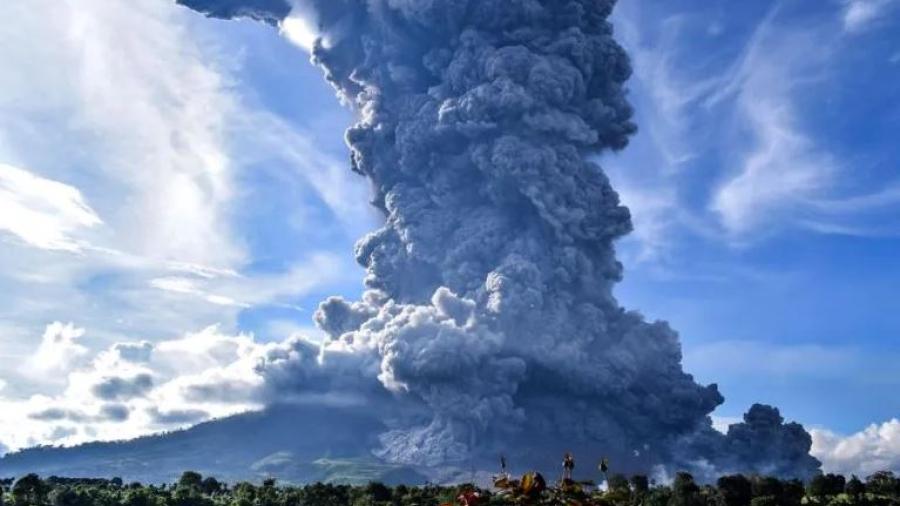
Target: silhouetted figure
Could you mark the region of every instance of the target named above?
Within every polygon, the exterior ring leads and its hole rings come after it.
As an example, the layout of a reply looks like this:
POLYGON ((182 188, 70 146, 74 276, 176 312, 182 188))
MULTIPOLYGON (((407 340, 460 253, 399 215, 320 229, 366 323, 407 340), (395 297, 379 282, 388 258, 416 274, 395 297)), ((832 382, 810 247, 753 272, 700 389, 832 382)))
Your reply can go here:
POLYGON ((571 453, 567 452, 564 457, 563 464, 563 480, 572 480, 572 475, 575 465, 574 459, 571 453))
POLYGON ((603 480, 607 483, 607 487, 611 486, 608 473, 609 468, 608 467, 608 459, 605 457, 603 457, 598 467, 601 472, 603 476, 603 480))

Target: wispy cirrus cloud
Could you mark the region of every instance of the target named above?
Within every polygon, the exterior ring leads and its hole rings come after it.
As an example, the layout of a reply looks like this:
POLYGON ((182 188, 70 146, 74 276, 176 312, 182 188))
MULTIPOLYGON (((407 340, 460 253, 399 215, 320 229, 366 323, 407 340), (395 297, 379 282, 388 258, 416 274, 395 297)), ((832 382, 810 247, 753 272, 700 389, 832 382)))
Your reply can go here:
POLYGON ((794 96, 802 89, 818 79, 821 67, 831 56, 831 50, 822 45, 816 33, 798 30, 781 30, 774 24, 777 11, 772 11, 757 28, 734 67, 706 101, 706 107, 716 107, 727 101, 732 109, 738 137, 749 134, 750 144, 737 149, 736 168, 726 172, 724 180, 714 191, 709 208, 718 215, 721 224, 730 235, 738 238, 797 211, 810 199, 825 194, 830 188, 838 168, 833 156, 806 130, 794 96))
POLYGON ((350 279, 351 274, 342 268, 343 256, 325 252, 312 252, 307 258, 290 266, 287 270, 281 272, 248 276, 237 274, 229 276, 193 276, 177 275, 153 278, 149 282, 152 287, 171 294, 201 299, 211 304, 247 308, 263 304, 281 304, 288 308, 292 306, 281 301, 285 298, 295 297, 319 286, 337 282, 343 279, 350 279))
POLYGON ((229 88, 228 72, 212 54, 178 27, 185 25, 184 14, 165 2, 138 2, 128 5, 102 0, 51 2, 41 0, 34 2, 6 2, 1 8, 4 19, 16 20, 0 29, 2 55, 8 78, 0 84, 0 130, 7 152, 0 152, 0 159, 31 161, 23 166, 41 168, 40 178, 59 180, 64 173, 70 185, 78 187, 109 228, 95 239, 103 247, 114 241, 114 248, 152 258, 227 267, 245 257, 226 220, 231 195, 234 169, 230 164, 227 128, 230 116, 238 112, 238 99, 229 88), (67 121, 46 121, 63 116, 67 121))
POLYGON ((673 249, 676 236, 694 223, 696 213, 685 203, 681 188, 690 175, 690 168, 704 150, 700 144, 690 140, 699 133, 692 111, 715 83, 685 75, 679 71, 679 43, 691 21, 685 16, 676 14, 657 22, 651 31, 645 26, 650 20, 637 4, 619 4, 615 16, 616 32, 632 58, 634 71, 630 86, 632 100, 635 104, 637 120, 641 127, 624 153, 604 157, 603 163, 623 201, 631 211, 635 229, 625 242, 635 246, 634 252, 626 248, 623 253, 632 263, 657 263, 673 249), (658 34, 658 39, 652 39, 649 34, 658 34))
POLYGON ((845 0, 843 16, 843 26, 845 31, 853 33, 858 33, 864 31, 875 23, 891 9, 897 6, 896 0, 845 0))
POLYGON ((716 20, 710 25, 708 10, 675 11, 651 3, 646 6, 620 5, 616 12, 616 27, 635 64, 632 92, 641 129, 624 154, 606 157, 605 165, 633 214, 636 232, 624 242, 637 245, 634 262, 659 261, 687 238, 742 247, 787 230, 872 237, 897 235, 898 226, 890 221, 862 219, 868 212, 896 208, 891 182, 861 190, 852 183, 853 161, 844 159, 811 117, 810 98, 827 92, 828 83, 837 81, 847 46, 847 35, 834 37, 834 24, 842 23, 848 12, 859 24, 868 14, 888 12, 890 2, 849 2, 830 19, 824 16, 811 23, 789 16, 777 4, 752 26, 731 27, 738 33, 749 27, 743 43, 738 35, 725 38, 716 20), (698 53, 697 46, 710 47, 708 51, 698 53))
POLYGON ((81 229, 94 227, 103 223, 101 219, 85 200, 79 189, 61 182, 41 177, 24 169, 0 163, 0 230, 9 233, 33 247, 78 252, 82 246, 75 234, 81 229))

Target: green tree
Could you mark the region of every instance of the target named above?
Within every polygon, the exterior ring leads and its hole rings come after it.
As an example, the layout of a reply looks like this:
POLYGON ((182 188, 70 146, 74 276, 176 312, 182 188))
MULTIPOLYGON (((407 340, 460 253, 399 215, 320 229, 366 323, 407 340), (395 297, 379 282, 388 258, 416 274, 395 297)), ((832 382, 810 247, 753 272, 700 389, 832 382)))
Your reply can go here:
POLYGON ((669 506, 670 502, 672 499, 672 490, 668 487, 655 487, 647 493, 646 506, 669 506))
POLYGON ((276 506, 278 499, 278 492, 276 488, 276 480, 270 477, 264 480, 262 485, 263 486, 257 489, 257 498, 256 502, 257 506, 276 506))
POLYGON ((125 494, 122 501, 122 506, 158 506, 159 502, 158 498, 151 490, 141 487, 129 487, 130 488, 125 494))
POLYGON ((779 479, 772 477, 757 476, 751 481, 752 497, 773 497, 777 499, 782 496, 783 488, 783 484, 779 479))
POLYGON ((212 501, 202 495, 202 487, 203 477, 199 473, 192 471, 187 471, 182 474, 179 480, 171 499, 171 506, 212 506, 212 501))
POLYGON ((748 506, 752 498, 752 486, 750 480, 741 474, 722 476, 717 480, 717 484, 724 506, 748 506))
POLYGON ((635 475, 631 477, 631 485, 634 492, 642 495, 647 493, 649 489, 649 481, 646 475, 635 475))
MULTIPOLYGON (((349 488, 337 485, 317 483, 304 487, 305 505, 314 506, 346 506, 350 501, 349 488)), ((417 496, 422 497, 426 495, 424 489, 416 489, 417 496)), ((423 504, 427 503, 427 499, 423 499, 419 504, 423 504)), ((413 504, 417 503, 414 500, 413 504)))
POLYGON ((50 488, 38 475, 31 473, 21 478, 13 485, 12 492, 13 501, 16 506, 41 506, 47 504, 47 498, 50 488))
POLYGON ((365 493, 376 502, 384 502, 391 501, 392 497, 392 491, 382 483, 378 482, 370 482, 365 489, 365 493))
POLYGON ((216 478, 212 477, 207 477, 201 481, 200 489, 204 495, 215 495, 221 493, 223 486, 216 478))
POLYGON ((893 472, 889 471, 881 471, 875 473, 867 478, 866 483, 866 488, 867 492, 884 497, 900 496, 900 480, 895 477, 893 472))
POLYGON ((781 506, 778 500, 775 496, 758 496, 760 497, 755 497, 750 501, 750 506, 781 506))
POLYGON ((48 493, 49 501, 52 506, 78 506, 80 503, 80 495, 68 486, 58 486, 48 493))
POLYGON ((201 474, 194 471, 185 471, 179 479, 177 484, 178 488, 193 489, 199 491, 201 488, 203 478, 201 474))
POLYGON ((804 483, 798 479, 792 479, 782 482, 781 487, 781 494, 779 500, 781 506, 800 506, 806 494, 804 483))
POLYGON ((709 506, 721 506, 722 502, 721 495, 716 487, 711 485, 704 485, 700 491, 700 500, 702 505, 709 506))
POLYGON ((855 475, 852 475, 850 480, 848 480, 845 486, 845 493, 852 498, 857 501, 865 494, 866 490, 865 484, 855 475))
POLYGON ((821 474, 816 476, 810 481, 808 489, 809 495, 822 500, 836 496, 844 491, 845 485, 845 479, 842 475, 828 474, 821 474))
POLYGON ((626 505, 632 502, 633 496, 629 481, 623 474, 613 474, 607 478, 607 490, 602 496, 601 504, 608 503, 616 505, 626 505))
POLYGON ((672 486, 672 497, 668 506, 703 506, 704 502, 700 495, 700 487, 696 484, 692 475, 685 472, 678 472, 672 486))
POLYGON ((628 479, 623 475, 618 473, 611 475, 608 479, 608 489, 611 491, 621 491, 625 490, 630 491, 630 484, 628 479))
POLYGON ((256 495, 255 487, 251 484, 246 482, 241 482, 232 487, 231 498, 231 502, 232 506, 250 506, 254 504, 256 495))

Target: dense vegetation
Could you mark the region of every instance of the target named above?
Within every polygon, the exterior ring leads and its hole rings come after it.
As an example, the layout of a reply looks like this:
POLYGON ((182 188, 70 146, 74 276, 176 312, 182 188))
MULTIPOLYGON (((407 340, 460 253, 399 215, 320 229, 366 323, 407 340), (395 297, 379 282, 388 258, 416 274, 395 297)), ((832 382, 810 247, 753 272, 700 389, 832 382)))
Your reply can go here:
POLYGON ((357 486, 318 483, 304 486, 276 486, 275 480, 266 480, 260 486, 244 482, 229 486, 211 477, 205 478, 195 472, 185 472, 176 484, 168 485, 123 484, 121 479, 79 479, 52 477, 43 479, 32 473, 21 478, 0 480, 0 506, 379 506, 498 505, 649 506, 753 506, 835 505, 900 506, 900 479, 890 472, 879 472, 863 480, 830 474, 818 476, 806 484, 796 480, 783 480, 767 477, 723 476, 715 486, 697 484, 688 473, 679 473, 670 485, 655 485, 643 476, 626 477, 619 475, 610 475, 608 489, 602 491, 588 482, 578 482, 566 479, 550 487, 538 473, 528 473, 518 480, 504 474, 498 477, 492 490, 486 490, 467 485, 448 487, 430 485, 419 487, 389 487, 379 483, 357 486))

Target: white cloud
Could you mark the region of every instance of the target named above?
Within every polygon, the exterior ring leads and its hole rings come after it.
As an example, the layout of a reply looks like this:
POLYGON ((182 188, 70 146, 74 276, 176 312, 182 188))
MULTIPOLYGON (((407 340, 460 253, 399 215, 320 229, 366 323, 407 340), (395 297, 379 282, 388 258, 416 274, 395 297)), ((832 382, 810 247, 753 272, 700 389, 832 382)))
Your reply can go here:
POLYGON ((53 395, 41 394, 15 398, 12 394, 0 395, 0 431, 8 448, 16 449, 41 444, 76 444, 88 441, 130 439, 141 435, 188 426, 206 420, 262 408, 274 398, 281 402, 321 402, 361 403, 367 401, 355 393, 361 391, 357 382, 364 378, 375 386, 372 356, 359 350, 373 351, 367 343, 352 351, 348 343, 337 341, 320 342, 295 335, 278 342, 258 342, 253 334, 224 332, 216 325, 157 343, 137 342, 117 343, 83 361, 61 377, 65 381, 64 389, 53 395), (327 360, 330 368, 318 368, 327 360), (353 394, 341 394, 341 387, 353 394))
POLYGON ((294 44, 298 46, 307 52, 311 53, 317 38, 321 35, 317 32, 318 22, 315 9, 310 7, 308 0, 289 0, 292 5, 292 9, 288 16, 279 24, 280 33, 294 44))
POLYGON ((857 213, 880 209, 889 208, 900 204, 900 184, 894 183, 886 185, 881 189, 875 192, 869 194, 830 199, 824 199, 814 203, 821 211, 833 214, 844 214, 857 213))
POLYGON ((689 11, 666 15, 670 10, 625 3, 615 11, 616 30, 633 60, 635 73, 630 86, 640 128, 628 150, 604 158, 604 166, 633 216, 635 232, 623 241, 625 263, 670 263, 677 247, 695 239, 739 246, 750 244, 787 229, 801 229, 824 234, 846 234, 868 237, 896 236, 900 231, 891 211, 897 207, 896 189, 891 185, 862 191, 854 186, 848 163, 829 151, 830 143, 816 133, 816 126, 808 123, 805 98, 818 93, 818 87, 834 82, 845 41, 822 25, 796 25, 776 7, 763 19, 741 47, 726 41, 707 55, 696 52, 697 36, 708 28, 708 11, 689 11))
POLYGON ((199 288, 193 280, 181 277, 164 277, 150 280, 150 285, 161 290, 177 293, 197 296, 205 300, 210 303, 225 306, 249 307, 248 304, 239 302, 229 297, 205 292, 199 288))
POLYGON ((641 245, 636 261, 663 259, 683 235, 738 244, 761 231, 801 223, 793 219, 794 213, 830 190, 838 165, 805 129, 794 102, 795 93, 812 82, 828 57, 828 46, 819 40, 820 33, 803 29, 787 30, 775 23, 777 9, 765 17, 733 61, 700 58, 686 39, 705 27, 706 19, 683 14, 664 17, 650 26, 639 5, 621 6, 616 12, 616 27, 634 62, 633 95, 641 128, 630 149, 606 162, 612 180, 633 212, 635 229, 632 239, 641 245), (711 199, 700 207, 696 195, 705 188, 711 199))
MULTIPOLYGON (((339 157, 327 155, 286 120, 256 107, 253 83, 241 82, 241 45, 260 43, 257 38, 232 37, 235 26, 216 23, 167 1, 68 0, 0 1, 0 23, 0 164, 0 238, 15 237, 0 248, 0 290, 6 294, 4 312, 11 316, 0 333, 0 373, 10 382, 10 390, 31 389, 18 374, 18 365, 37 345, 35 338, 48 319, 76 320, 91 329, 91 347, 104 346, 128 334, 152 340, 216 322, 235 328, 238 314, 249 305, 296 304, 296 298, 327 283, 345 283, 355 266, 349 254, 353 239, 332 247, 346 227, 354 237, 373 224, 365 181, 353 177, 339 157), (328 230, 330 242, 315 248, 347 248, 339 254, 298 249, 298 256, 280 251, 259 261, 248 242, 257 239, 257 224, 244 217, 269 204, 267 194, 248 188, 261 171, 279 179, 278 195, 318 196, 340 222, 303 223, 299 226, 328 230)), ((292 221, 306 206, 317 205, 298 198, 272 218, 292 221)), ((316 121, 315 105, 306 119, 316 121)), ((264 33, 270 27, 247 25, 264 33)), ((287 230, 282 241, 293 240, 287 230)))
POLYGON ((666 252, 671 248, 672 230, 682 225, 681 221, 682 215, 678 205, 678 197, 672 188, 647 187, 629 182, 622 174, 628 169, 617 169, 613 164, 611 177, 615 177, 620 182, 615 186, 623 204, 627 206, 631 212, 634 231, 624 240, 638 242, 637 252, 633 255, 629 255, 627 250, 622 253, 626 255, 626 263, 640 263, 660 260, 665 257, 666 252))
MULTIPOLYGON (((351 174, 342 158, 326 152, 288 121, 256 106, 252 83, 241 82, 241 44, 223 31, 235 26, 209 21, 172 2, 153 0, 0 1, 0 32, 0 232, 6 240, 0 250, 0 290, 5 293, 0 349, 0 374, 9 385, 0 393, 0 432, 7 447, 133 437, 258 407, 259 358, 274 346, 236 332, 239 313, 248 307, 273 305, 297 311, 297 298, 331 284, 358 286, 359 273, 350 255, 352 240, 347 238, 346 251, 332 252, 335 237, 360 235, 374 223, 366 181, 351 174), (271 203, 252 184, 260 172, 278 182, 278 196, 319 198, 321 203, 298 200, 257 219, 289 221, 292 227, 327 230, 328 243, 299 244, 296 254, 264 251, 254 259, 257 222, 245 218, 271 203), (333 219, 300 224, 295 215, 313 204, 320 215, 333 214, 333 219), (38 341, 49 314, 53 320, 78 321, 80 325, 53 323, 38 341), (202 328, 216 321, 222 325, 171 339, 186 329, 202 328), (222 395, 200 399, 190 396, 202 388, 222 395), (123 336, 135 336, 144 341, 119 343, 123 336)), ((279 311, 277 323, 260 322, 259 328, 273 332, 305 330, 291 319, 292 311, 279 311)), ((304 120, 318 122, 315 103, 304 120)))
POLYGON ((212 320, 206 312, 174 306, 146 281, 186 270, 218 273, 237 271, 247 259, 244 246, 231 225, 235 168, 230 161, 230 126, 241 112, 229 64, 203 30, 186 31, 192 17, 173 2, 94 0, 0 2, 0 18, 11 21, 0 24, 0 60, 3 64, 0 92, 0 170, 0 228, 20 238, 0 249, 0 290, 7 294, 5 310, 13 316, 17 333, 0 335, 0 371, 11 371, 29 346, 28 337, 49 318, 82 321, 92 328, 92 336, 102 341, 123 330, 138 327, 152 337, 183 324, 182 329, 229 319, 233 312, 212 320))
POLYGON ((2 18, 16 21, 0 27, 0 57, 4 62, 4 80, 0 81, 0 108, 7 112, 0 121, 0 131, 9 152, 0 152, 0 158, 36 161, 23 166, 41 166, 41 177, 55 179, 66 173, 69 180, 90 182, 80 186, 101 212, 110 229, 104 239, 115 239, 115 249, 151 258, 226 267, 245 258, 242 245, 234 237, 226 219, 232 192, 234 170, 229 161, 227 129, 232 115, 240 113, 236 97, 229 88, 228 72, 212 46, 204 47, 184 30, 187 14, 170 3, 144 0, 124 3, 108 0, 61 1, 37 0, 33 2, 4 2, 0 9, 2 18))
POLYGON ((744 159, 738 174, 729 180, 717 190, 711 208, 720 215, 724 227, 732 234, 739 235, 755 230, 768 221, 773 213, 792 210, 803 201, 827 188, 834 169, 833 163, 828 156, 819 152, 810 138, 796 128, 795 121, 789 105, 780 98, 755 96, 751 93, 741 99, 747 118, 757 139, 757 146, 744 159))
POLYGON ((308 52, 312 51, 315 42, 318 35, 311 29, 309 21, 302 16, 293 13, 281 22, 280 27, 282 34, 292 42, 308 52))
POLYGON ((77 341, 84 335, 85 330, 75 327, 73 323, 64 324, 60 322, 54 322, 46 327, 40 342, 39 346, 33 355, 28 361, 26 367, 29 374, 37 374, 52 381, 67 373, 80 362, 88 352, 87 348, 77 341))
POLYGON ((191 274, 203 278, 210 279, 220 277, 234 277, 239 276, 237 272, 231 269, 219 269, 207 266, 182 262, 169 262, 166 267, 173 271, 191 274))
POLYGON ((257 158, 253 162, 279 160, 288 164, 292 170, 277 175, 289 185, 306 185, 312 188, 318 197, 329 209, 350 235, 358 237, 376 227, 383 219, 370 203, 370 187, 365 179, 349 170, 345 161, 337 159, 318 150, 310 138, 277 116, 262 112, 256 112, 245 118, 247 131, 255 133, 259 148, 257 158))
POLYGON ((873 424, 861 431, 846 437, 825 429, 811 429, 813 441, 812 454, 823 462, 824 471, 848 475, 853 474, 864 477, 877 471, 888 470, 900 473, 900 421, 896 418, 881 424, 873 424))
POLYGON ((750 146, 735 146, 735 151, 742 152, 734 169, 714 192, 710 208, 719 216, 722 226, 733 238, 740 238, 765 226, 784 224, 783 218, 802 209, 808 200, 823 196, 831 187, 838 167, 831 155, 806 132, 797 109, 795 94, 804 86, 816 81, 819 66, 829 58, 830 52, 814 32, 778 29, 774 24, 777 11, 773 11, 758 27, 737 64, 716 93, 707 99, 708 108, 732 102, 739 127, 736 135, 739 139, 749 135, 750 146))
MULTIPOLYGON (((261 407, 257 401, 263 380, 255 368, 262 356, 280 344, 260 344, 249 334, 228 335, 213 326, 181 337, 152 344, 144 342, 115 344, 75 366, 64 359, 78 346, 75 340, 85 332, 70 325, 52 324, 44 338, 49 347, 35 355, 34 366, 61 365, 57 373, 65 383, 64 390, 55 395, 35 395, 22 399, 0 396, 0 433, 4 434, 4 443, 14 449, 37 444, 71 444, 98 439, 108 440, 130 438, 149 433, 181 427, 211 418, 225 416, 261 407), (199 398, 191 393, 197 388, 230 392, 231 396, 205 396, 199 398)), ((83 359, 88 350, 78 347, 77 355, 83 359)))
POLYGON ((711 416, 713 428, 721 433, 726 434, 730 426, 734 424, 740 423, 744 420, 740 417, 715 416, 711 416))
POLYGON ((896 210, 900 205, 900 185, 895 180, 884 184, 868 193, 832 196, 812 200, 807 203, 811 211, 816 212, 814 217, 801 219, 800 223, 807 228, 824 234, 843 235, 858 237, 900 237, 900 222, 896 218, 896 210))
POLYGON ((626 247, 621 251, 627 263, 657 262, 663 259, 672 247, 676 232, 693 227, 694 218, 682 199, 679 188, 690 175, 690 169, 696 158, 703 150, 699 144, 691 141, 699 134, 692 111, 702 99, 712 91, 715 80, 696 80, 679 70, 679 42, 690 21, 681 15, 670 16, 647 30, 639 4, 622 4, 617 7, 614 17, 617 33, 633 61, 634 73, 629 85, 640 129, 625 152, 605 156, 602 163, 624 203, 631 211, 635 231, 624 240, 626 247), (634 253, 627 246, 636 245, 634 253), (659 37, 651 41, 651 33, 659 37))
POLYGON ((862 31, 869 27, 883 15, 895 2, 894 0, 846 0, 843 15, 843 24, 845 31, 854 33, 862 31))
POLYGON ((661 165, 656 169, 665 174, 680 171, 702 151, 701 146, 690 140, 697 135, 690 110, 719 86, 720 80, 712 76, 698 79, 679 70, 681 53, 679 44, 689 20, 685 16, 675 15, 663 19, 652 33, 658 37, 654 42, 648 42, 649 32, 643 30, 637 7, 622 8, 616 14, 617 31, 632 60, 635 72, 630 87, 638 86, 642 97, 648 99, 647 107, 639 108, 638 113, 643 130, 641 135, 647 135, 659 154, 661 165))
POLYGON ((238 275, 219 277, 202 274, 191 277, 183 276, 169 276, 150 279, 150 286, 163 291, 202 299, 211 304, 246 308, 261 304, 281 304, 281 300, 303 294, 316 287, 335 282, 356 275, 341 268, 342 257, 334 254, 321 252, 311 254, 308 258, 291 266, 283 272, 272 274, 249 277, 238 275))
POLYGON ((13 234, 26 243, 37 248, 79 251, 81 247, 74 233, 80 229, 94 227, 103 222, 86 202, 80 191, 76 188, 60 182, 41 177, 23 169, 0 163, 0 230, 13 234))
POLYGON ((122 184, 123 196, 128 199, 127 207, 120 208, 118 227, 130 246, 153 258, 227 267, 244 258, 242 248, 232 235, 226 216, 232 192, 234 172, 229 160, 227 126, 233 114, 240 114, 235 95, 228 90, 227 71, 216 67, 211 54, 200 49, 197 42, 182 32, 183 21, 171 6, 145 1, 124 3, 99 0, 86 7, 84 2, 73 2, 70 15, 68 47, 77 52, 71 69, 76 78, 78 99, 82 101, 82 114, 88 128, 104 136, 106 155, 101 158, 101 170, 122 184))

